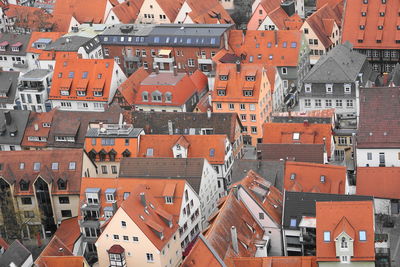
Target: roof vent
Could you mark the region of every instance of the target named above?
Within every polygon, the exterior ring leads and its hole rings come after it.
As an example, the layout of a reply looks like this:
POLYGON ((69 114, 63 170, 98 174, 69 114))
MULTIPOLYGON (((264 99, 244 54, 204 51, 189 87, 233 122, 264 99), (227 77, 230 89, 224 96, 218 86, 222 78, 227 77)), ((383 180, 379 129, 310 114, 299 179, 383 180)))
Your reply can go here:
POLYGON ((121 34, 122 33, 128 33, 132 32, 133 28, 133 25, 124 25, 120 27, 121 34))

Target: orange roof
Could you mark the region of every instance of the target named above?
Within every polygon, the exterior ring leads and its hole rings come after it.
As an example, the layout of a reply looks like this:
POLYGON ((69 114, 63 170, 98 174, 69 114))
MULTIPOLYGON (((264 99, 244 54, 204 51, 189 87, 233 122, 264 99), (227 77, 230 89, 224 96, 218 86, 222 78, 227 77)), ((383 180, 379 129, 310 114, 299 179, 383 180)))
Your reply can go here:
POLYGON ((258 64, 240 64, 240 72, 237 72, 237 68, 236 64, 218 64, 216 72, 217 72, 215 81, 214 85, 214 89, 212 92, 212 102, 258 102, 260 93, 261 82, 262 76, 265 70, 262 65, 258 64), (251 72, 255 77, 255 81, 246 81, 247 72, 251 72), (244 96, 244 90, 252 90, 252 96, 244 96), (228 75, 228 81, 220 80, 220 75, 228 75), (225 96, 218 95, 220 90, 225 90, 225 96))
POLYGON ((74 19, 72 14, 57 14, 57 15, 52 17, 52 20, 54 24, 55 30, 59 31, 66 32, 70 31, 70 25, 73 20, 74 19))
POLYGON ((267 13, 269 13, 278 7, 280 7, 282 1, 280 0, 261 0, 260 3, 266 12, 267 13))
POLYGON ((100 102, 107 102, 109 98, 111 82, 114 74, 113 70, 114 66, 114 59, 66 59, 58 58, 56 61, 51 89, 49 93, 49 99, 75 100, 77 101, 81 100, 100 102), (85 96, 78 96, 77 91, 83 91, 77 86, 82 79, 86 79, 89 81, 85 96), (99 91, 99 88, 102 93, 102 97, 93 97, 95 91, 99 91), (61 91, 69 91, 69 96, 65 96, 61 95, 61 91), (84 75, 86 72, 86 78, 84 75))
POLYGON ((287 18, 284 20, 285 28, 291 30, 300 30, 300 29, 304 22, 302 18, 297 14, 295 12, 295 14, 288 18, 287 18))
POLYGON ((89 1, 73 0, 57 0, 54 7, 53 12, 53 17, 57 17, 60 15, 67 16, 72 16, 80 23, 88 22, 97 23, 102 23, 105 16, 106 9, 107 3, 108 5, 108 0, 93 0, 89 1))
POLYGON ((212 106, 210 102, 210 97, 211 93, 206 93, 201 97, 196 105, 194 113, 195 112, 206 112, 210 109, 211 112, 212 110, 212 106))
POLYGON ((122 83, 118 89, 118 90, 129 104, 133 105, 136 98, 137 92, 139 89, 140 84, 149 74, 148 70, 144 69, 144 67, 140 67, 136 72, 129 76, 129 78, 122 83))
POLYGON ((398 189, 400 186, 400 167, 357 167, 357 186, 356 191, 358 195, 366 195, 373 196, 378 198, 393 199, 400 199, 400 192, 398 189))
POLYGON ((346 232, 353 239, 354 255, 350 259, 351 262, 358 261, 375 261, 374 234, 374 216, 373 201, 341 201, 339 202, 316 202, 316 218, 317 222, 316 233, 317 238, 316 242, 317 252, 317 261, 340 261, 336 256, 335 241, 342 232, 346 232), (324 232, 328 232, 327 231, 331 233, 331 242, 324 242, 324 232), (359 235, 359 231, 366 231, 366 241, 360 241, 359 235))
POLYGON ((184 1, 185 0, 172 0, 174 1, 168 0, 156 0, 156 1, 161 8, 172 23, 175 19, 179 12, 180 8, 181 8, 184 1))
POLYGON ((77 241, 81 235, 80 229, 78 221, 78 217, 74 217, 67 219, 63 220, 54 235, 58 237, 68 248, 71 251, 73 251, 74 246, 77 241))
POLYGON ((285 257, 280 257, 231 257, 227 263, 227 267, 317 267, 316 256, 287 256, 285 257))
POLYGON ((15 26, 29 29, 32 31, 37 31, 47 29, 53 29, 53 23, 52 16, 43 9, 34 7, 28 6, 17 5, 9 4, 7 9, 4 12, 5 16, 10 19, 11 18, 16 18, 15 26))
MULTIPOLYGON (((195 93, 200 91, 204 89, 207 85, 207 79, 203 79, 204 74, 199 73, 194 76, 181 73, 173 74, 175 73, 152 73, 141 81, 136 97, 135 104, 140 105, 172 106, 181 106, 185 104, 195 93), (151 95, 155 90, 163 94, 162 102, 152 102, 151 95), (166 93, 171 93, 172 97, 171 102, 166 102, 164 97, 166 93), (142 93, 147 91, 148 95, 148 101, 143 101, 142 93), (198 85, 202 85, 200 89, 198 85), (193 80, 197 80, 196 82, 193 80)), ((134 76, 136 72, 133 74, 134 76)))
POLYGON ((384 4, 380 1, 370 1, 366 4, 361 1, 346 1, 342 38, 342 42, 350 41, 353 44, 354 48, 371 49, 399 49, 400 44, 396 42, 396 36, 400 31, 397 26, 399 26, 398 21, 398 13, 400 9, 400 1, 387 1, 387 4, 384 4), (361 30, 359 26, 359 22, 363 17, 361 12, 365 12, 367 17, 365 29, 361 30), (378 25, 381 18, 384 18, 384 25, 383 30, 378 30, 378 25), (361 42, 357 41, 360 32, 365 33, 361 42), (386 7, 386 11, 384 13, 384 17, 380 16, 381 7, 386 7), (377 42, 376 36, 380 31, 382 35, 381 41, 377 42))
POLYGON ((239 185, 243 186, 246 190, 253 198, 257 202, 263 207, 265 211, 273 220, 280 227, 282 218, 282 213, 283 195, 278 189, 255 172, 251 170, 247 174, 247 176, 234 185, 239 185), (261 202, 256 193, 260 192, 265 192, 264 198, 261 202), (264 189, 268 187, 268 190, 264 189))
POLYGON ((83 256, 58 256, 54 257, 50 256, 44 256, 46 257, 41 257, 37 259, 35 263, 36 263, 38 267, 47 267, 51 266, 64 267, 79 267, 86 266, 85 260, 83 256))
POLYGON ((212 221, 210 226, 205 234, 204 240, 201 238, 196 242, 188 256, 185 259, 182 266, 187 267, 191 266, 202 267, 206 267, 210 263, 217 263, 219 259, 225 262, 230 257, 236 256, 243 257, 254 257, 256 252, 255 242, 263 239, 263 230, 254 219, 242 202, 237 199, 231 191, 224 203, 212 221), (250 244, 245 248, 239 241, 238 249, 238 253, 235 253, 232 247, 231 234, 231 228, 233 225, 236 229, 238 238, 241 242, 250 244), (215 253, 211 252, 210 247, 211 247, 215 253))
POLYGON ((272 116, 281 116, 285 117, 289 116, 296 117, 307 117, 326 118, 331 118, 333 117, 335 113, 335 109, 333 108, 331 109, 322 109, 310 111, 302 112, 287 112, 273 113, 272 116))
POLYGON ((66 33, 60 32, 33 32, 32 31, 31 36, 27 49, 27 52, 41 55, 41 54, 50 52, 48 51, 44 51, 44 49, 39 49, 34 46, 34 43, 40 39, 49 39, 52 41, 54 41, 61 37, 61 36, 66 33))
POLYGON ((265 123, 263 126, 263 143, 276 144, 292 144, 296 143, 307 144, 322 144, 326 143, 326 149, 328 156, 331 155, 331 148, 332 130, 330 124, 314 124, 304 122, 306 123, 265 123))
POLYGON ((345 0, 316 0, 316 8, 318 9, 322 7, 326 4, 328 3, 329 5, 334 6, 335 6, 343 2, 345 0))
POLYGON ((57 109, 50 110, 52 111, 39 113, 33 112, 30 113, 27 125, 26 126, 24 136, 21 144, 22 146, 37 147, 43 147, 47 146, 47 142, 41 142, 29 141, 27 137, 43 137, 48 138, 54 114, 57 109))
POLYGON ((196 0, 186 0, 187 5, 188 4, 192 11, 187 14, 191 19, 194 23, 205 24, 216 24, 220 23, 223 24, 227 24, 232 23, 232 19, 229 14, 217 0, 204 0, 200 1, 196 0))
POLYGON ((173 204, 165 204, 165 202, 158 201, 163 210, 174 216, 174 218, 179 218, 181 204, 183 197, 184 189, 186 181, 177 179, 157 179, 123 178, 82 178, 80 200, 83 204, 86 200, 85 191, 88 188, 100 188, 100 203, 102 207, 101 211, 106 207, 112 207, 113 203, 107 202, 104 192, 107 188, 112 188, 116 189, 115 197, 118 208, 124 200, 124 193, 127 192, 133 194, 135 188, 142 185, 146 186, 145 192, 150 194, 157 199, 164 199, 163 194, 165 186, 168 185, 174 184, 175 188, 173 196, 173 204))
POLYGON ((73 256, 73 254, 71 250, 67 247, 68 246, 61 241, 57 236, 53 236, 52 238, 45 248, 41 253, 39 257, 39 260, 41 257, 50 256, 73 256))
POLYGON ((153 149, 152 157, 174 157, 172 147, 179 143, 182 147, 182 136, 186 140, 188 148, 187 157, 190 158, 206 158, 210 164, 225 164, 225 150, 226 148, 225 141, 229 142, 226 135, 142 135, 140 140, 138 157, 148 157, 147 153, 149 149, 153 149))
POLYGON ((126 24, 135 22, 142 6, 144 0, 127 0, 127 1, 120 3, 112 8, 111 11, 117 16, 121 23, 122 23, 126 24))
POLYGON ((289 191, 314 192, 322 193, 341 194, 345 194, 346 174, 346 167, 323 164, 296 162, 288 162, 285 163, 284 188, 289 191), (324 178, 320 177, 324 176, 324 178))
POLYGON ((341 24, 341 18, 334 11, 330 5, 326 4, 315 12, 309 17, 305 20, 310 26, 314 32, 318 37, 318 38, 324 46, 325 48, 329 48, 333 44, 330 38, 332 34, 332 32, 334 21, 340 28, 341 24))

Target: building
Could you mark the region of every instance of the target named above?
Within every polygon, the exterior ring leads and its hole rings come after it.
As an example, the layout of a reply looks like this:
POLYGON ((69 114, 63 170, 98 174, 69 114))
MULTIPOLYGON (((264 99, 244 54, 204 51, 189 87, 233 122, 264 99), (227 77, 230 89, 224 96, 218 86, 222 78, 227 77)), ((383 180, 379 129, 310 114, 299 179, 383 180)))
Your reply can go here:
POLYGON ((212 166, 217 173, 218 181, 218 188, 219 198, 226 194, 228 187, 231 183, 232 170, 232 166, 234 162, 234 158, 230 142, 226 135, 146 135, 141 137, 137 156, 139 157, 174 158, 205 158, 212 166))
POLYGON ((326 152, 324 150, 324 144, 257 144, 257 159, 262 160, 285 160, 301 162, 318 163, 322 164, 326 162, 327 158, 326 152))
POLYGON ((185 0, 182 5, 175 19, 174 23, 185 24, 193 23, 202 24, 229 24, 234 23, 228 12, 218 0, 209 0, 201 1, 189 0, 185 0))
POLYGON ((18 93, 18 105, 24 110, 29 110, 35 112, 48 112, 51 108, 51 104, 48 100, 48 95, 52 81, 53 72, 49 70, 45 69, 34 69, 22 75, 19 80, 18 93))
POLYGON ((350 41, 353 45, 354 49, 366 55, 374 70, 381 73, 390 72, 399 60, 400 36, 400 26, 397 20, 400 3, 396 1, 387 2, 385 1, 351 1, 346 3, 344 11, 343 26, 342 42, 350 41))
POLYGON ((19 72, 9 71, 0 71, 0 110, 5 109, 11 110, 15 108, 16 106, 16 101, 18 97, 17 92, 18 85, 18 81, 20 74, 19 72))
POLYGON ((94 111, 101 112, 105 110, 114 97, 116 90, 127 78, 120 68, 119 65, 112 60, 108 59, 99 60, 95 59, 59 59, 56 63, 51 89, 49 93, 49 99, 52 103, 52 107, 57 107, 61 110, 80 111, 94 111))
POLYGON ((267 95, 271 93, 271 87, 267 75, 267 71, 261 64, 244 64, 239 62, 235 64, 218 64, 214 89, 212 92, 212 102, 214 113, 225 112, 238 112, 242 125, 243 140, 245 144, 257 144, 262 136, 262 124, 266 121, 267 115, 267 104, 264 100, 266 99, 267 95))
POLYGON ((121 2, 112 7, 107 16, 104 23, 105 24, 109 25, 110 24, 125 24, 134 23, 136 20, 139 14, 141 8, 143 4, 144 0, 126 0, 128 1, 121 2))
POLYGON ((117 124, 106 124, 100 123, 89 128, 86 134, 84 148, 90 159, 95 162, 98 168, 98 171, 96 176, 93 173, 92 177, 113 177, 113 178, 117 177, 119 170, 119 163, 122 157, 136 157, 139 150, 139 145, 141 142, 141 135, 145 133, 142 128, 135 128, 130 124, 122 123, 122 114, 120 114, 120 122, 117 124))
MULTIPOLYGON (((350 190, 350 186, 347 178, 345 166, 336 166, 332 165, 311 163, 294 162, 286 161, 285 166, 284 187, 286 191, 304 192, 336 194, 349 194, 350 190)), ((351 193, 354 193, 354 188, 351 193)))
POLYGON ((301 18, 305 18, 304 1, 300 0, 289 0, 281 1, 273 0, 275 1, 258 0, 254 0, 252 4, 252 13, 254 14, 256 9, 260 4, 264 5, 267 10, 269 9, 272 10, 279 6, 279 5, 282 1, 282 6, 287 8, 292 12, 294 12, 300 16, 301 18), (293 10, 293 1, 294 3, 294 11, 293 10))
POLYGON ((25 150, 31 150, 46 149, 49 139, 49 135, 53 120, 55 114, 57 110, 53 108, 51 111, 38 113, 39 112, 30 112, 28 121, 26 125, 24 134, 23 139, 21 143, 21 147, 25 150))
POLYGON ((317 258, 318 266, 341 266, 344 264, 351 266, 375 266, 375 234, 374 209, 372 201, 344 201, 340 202, 316 202, 316 222, 317 226, 316 231, 317 258))
POLYGON ((28 44, 32 35, 28 34, 4 33, 0 33, 0 66, 3 70, 8 71, 19 71, 23 73, 27 72, 34 67, 31 63, 31 59, 27 57, 28 44))
POLYGON ((182 6, 183 1, 176 1, 154 0, 144 0, 137 18, 137 23, 144 24, 153 24, 170 23, 174 22, 182 6))
POLYGON ((396 189, 398 188, 400 171, 398 167, 357 167, 357 186, 356 191, 357 195, 366 195, 374 197, 374 206, 376 214, 386 214, 390 215, 395 214, 399 214, 400 210, 399 199, 400 199, 400 195, 396 189))
POLYGON ((301 29, 305 36, 308 41, 309 46, 310 50, 310 62, 312 66, 318 61, 321 56, 325 54, 334 47, 340 43, 341 29, 341 21, 342 19, 338 13, 327 3, 319 9, 306 19, 301 29))
POLYGON ((120 171, 118 177, 155 179, 182 179, 187 181, 197 194, 199 197, 201 205, 202 220, 202 226, 206 228, 208 218, 217 210, 218 192, 218 183, 217 174, 213 167, 209 164, 207 160, 203 158, 130 158, 122 158, 120 165, 120 171))
POLYGON ((307 267, 317 267, 316 256, 291 256, 289 257, 242 257, 240 258, 236 257, 232 257, 230 264, 234 264, 231 266, 269 266, 274 267, 287 266, 294 267, 298 266, 307 267))
MULTIPOLYGON (((213 63, 211 58, 221 49, 228 48, 228 32, 234 26, 231 24, 185 24, 184 26, 177 24, 163 24, 159 25, 137 24, 121 24, 109 26, 99 37, 103 50, 104 58, 114 58, 120 65, 128 76, 142 66, 147 69, 155 69, 155 66, 159 66, 159 70, 163 71, 163 66, 167 63, 177 66, 178 72, 193 73, 198 69, 206 73, 208 73, 214 70, 213 63)), ((171 1, 175 4, 179 1, 171 1)), ((171 67, 169 71, 174 71, 171 67)))
MULTIPOLYGON (((316 193, 300 192, 293 192, 285 191, 284 196, 284 200, 283 221, 282 225, 283 229, 284 251, 286 256, 300 255, 304 256, 309 255, 309 256, 316 255, 316 235, 317 231, 321 231, 316 218, 316 207, 317 203, 324 202, 330 203, 355 201, 353 202, 364 201, 369 201, 372 205, 373 198, 368 196, 346 195, 316 193)), ((335 215, 340 216, 340 211, 335 215)))
POLYGON ((323 144, 328 157, 327 156, 328 161, 333 158, 333 152, 335 149, 335 145, 333 141, 332 131, 332 127, 330 124, 316 123, 311 123, 310 124, 308 120, 304 120, 303 123, 265 123, 263 126, 264 137, 263 135, 262 143, 267 144, 323 144))
POLYGON ((0 151, 10 151, 21 150, 21 144, 23 139, 24 133, 28 120, 30 112, 28 111, 13 110, 9 110, 1 111, 0 109, 0 151))
POLYGON ((83 151, 79 150, 54 150, 1 152, 1 162, 0 181, 2 189, 1 192, 1 230, 2 236, 10 238, 30 238, 34 239, 39 233, 42 238, 50 237, 55 231, 63 219, 73 217, 78 215, 78 210, 81 178, 97 172, 94 164, 83 151))
POLYGON ((31 253, 20 241, 16 240, 9 246, 9 247, 5 252, 5 253, 0 256, 0 265, 3 266, 32 266, 33 264, 33 258, 31 253))
POLYGON ((220 135, 227 135, 231 144, 235 158, 242 158, 243 154, 243 139, 241 131, 242 125, 236 113, 213 113, 209 112, 205 113, 196 113, 182 112, 178 113, 160 112, 142 112, 134 111, 131 115, 132 124, 136 127, 144 129, 146 134, 167 134, 171 135, 175 134, 194 135, 207 135, 211 134, 220 135))
POLYGON ((359 95, 359 87, 369 87, 375 80, 376 76, 373 71, 365 56, 353 50, 352 46, 348 41, 344 44, 338 45, 321 57, 313 67, 306 75, 303 79, 302 87, 299 94, 299 106, 301 111, 325 109, 335 108, 336 114, 350 114, 354 116, 357 112, 357 103, 356 99, 359 95))
POLYGON ((399 119, 396 114, 400 107, 400 104, 398 100, 400 96, 400 92, 398 87, 389 87, 379 88, 364 88, 360 89, 360 98, 359 102, 360 108, 358 122, 358 128, 356 136, 356 162, 358 167, 400 167, 399 155, 400 151, 400 133, 398 129, 399 125, 399 119))
MULTIPOLYGON (((150 74, 141 81, 137 88, 130 89, 138 92, 135 92, 133 102, 131 99, 127 100, 133 103, 135 110, 144 111, 181 112, 192 112, 198 102, 200 97, 204 95, 208 90, 208 85, 207 78, 199 69, 190 75, 182 73, 178 73, 177 67, 172 65, 169 67, 163 67, 163 69, 174 68, 174 72, 160 73, 156 65, 156 72, 150 74)), ((142 76, 140 69, 138 75, 142 76)), ((136 76, 136 72, 131 75, 132 76, 136 76)))

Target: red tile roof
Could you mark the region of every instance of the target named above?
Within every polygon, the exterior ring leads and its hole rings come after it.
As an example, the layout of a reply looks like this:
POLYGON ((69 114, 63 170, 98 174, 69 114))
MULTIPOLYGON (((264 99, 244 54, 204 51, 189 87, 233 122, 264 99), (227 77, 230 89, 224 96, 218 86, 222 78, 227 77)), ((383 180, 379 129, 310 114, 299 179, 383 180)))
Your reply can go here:
POLYGON ((186 0, 187 5, 188 4, 192 11, 187 14, 191 19, 194 23, 205 24, 217 24, 219 23, 224 24, 228 24, 233 22, 233 21, 229 14, 223 7, 218 0, 204 0, 200 1, 196 0, 186 0))
POLYGON ((56 256, 58 257, 44 256, 46 257, 41 257, 34 263, 36 263, 38 267, 47 267, 51 266, 64 267, 79 267, 86 266, 86 262, 83 256, 56 256))
POLYGON ((345 202, 316 202, 316 214, 317 224, 316 231, 317 239, 316 243, 317 251, 317 261, 330 261, 335 262, 340 261, 336 255, 335 240, 342 232, 346 232, 350 236, 354 235, 354 242, 352 242, 354 247, 354 256, 350 258, 350 262, 361 261, 375 261, 374 232, 374 216, 373 201, 353 201, 345 202), (327 230, 331 233, 331 242, 324 242, 324 234, 327 230), (359 231, 366 231, 366 241, 360 241, 359 236, 359 231))
POLYGON ((47 147, 47 141, 43 142, 29 141, 27 137, 39 137, 48 139, 52 121, 55 113, 57 109, 50 110, 52 111, 39 113, 35 112, 31 112, 29 116, 28 122, 26 126, 24 136, 21 145, 28 147, 47 147))
POLYGON ((323 164, 296 162, 288 162, 285 163, 284 186, 285 190, 292 191, 339 194, 345 194, 346 178, 346 168, 343 166, 338 166, 323 164), (321 176, 324 176, 324 182, 321 181, 321 176), (292 179, 294 173, 295 175, 294 179, 292 179))
POLYGON ((54 235, 58 237, 67 247, 72 252, 75 244, 78 240, 81 235, 80 228, 78 221, 78 217, 74 217, 67 219, 63 220, 54 235))
POLYGON ((113 71, 114 67, 114 59, 63 59, 59 58, 56 62, 52 84, 49 94, 49 99, 54 100, 56 99, 61 100, 74 100, 78 101, 80 100, 100 102, 108 102, 111 87, 112 83, 111 83, 114 73, 113 71), (81 80, 88 80, 88 84, 86 88, 79 87, 81 80), (102 97, 93 97, 94 91, 102 91, 102 97), (78 96, 76 91, 85 91, 87 96, 78 96), (65 96, 61 95, 61 90, 69 91, 69 96, 65 96), (87 78, 83 78, 83 74, 87 71, 87 78))
MULTIPOLYGON (((53 23, 52 16, 43 9, 29 6, 25 6, 19 5, 9 4, 7 8, 4 12, 5 16, 9 19, 13 18, 16 20, 14 25, 22 28, 29 29, 32 31, 37 31, 47 29, 53 29, 53 23)), ((57 30, 56 28, 52 30, 57 30)))
POLYGON ((168 0, 155 0, 164 12, 171 22, 173 22, 178 14, 180 9, 181 8, 184 1, 185 0, 172 0, 174 1, 168 0))
POLYGON ((44 49, 37 49, 33 44, 40 39, 51 39, 52 42, 56 40, 66 33, 62 32, 33 32, 32 31, 31 36, 27 49, 27 52, 32 53, 40 55, 39 56, 45 53, 49 53, 49 51, 45 51, 44 49))
POLYGON ((227 264, 228 267, 317 267, 316 256, 289 256, 281 257, 232 257, 227 264))
POLYGON ((121 23, 127 24, 130 23, 134 23, 136 20, 138 16, 144 0, 127 0, 127 1, 120 3, 112 8, 111 11, 117 16, 121 23))
POLYGON ((140 84, 149 74, 148 70, 147 70, 142 67, 141 66, 134 74, 130 75, 128 79, 122 83, 118 89, 117 89, 129 104, 132 105, 135 103, 136 96, 140 86, 140 84))
POLYGON ((264 134, 262 143, 289 144, 297 143, 306 144, 322 144, 326 143, 326 148, 328 156, 331 155, 331 146, 332 132, 331 125, 327 124, 311 124, 306 122, 304 123, 265 123, 263 126, 263 132, 264 134), (293 139, 295 133, 299 133, 299 139, 293 139))
POLYGON ((5 250, 7 250, 9 246, 9 245, 1 236, 0 238, 0 247, 4 249, 5 250))
POLYGON ((357 167, 357 186, 356 191, 358 195, 366 195, 373 196, 377 198, 394 199, 400 199, 400 192, 398 189, 400 186, 400 167, 357 167))
POLYGON ((382 1, 370 1, 366 4, 362 1, 346 1, 343 27, 342 42, 350 41, 353 44, 354 48, 371 49, 399 49, 400 43, 397 43, 400 31, 398 28, 400 22, 398 18, 398 14, 400 7, 400 1, 389 1, 385 4, 382 4, 382 1), (360 29, 361 21, 365 20, 367 17, 364 31, 360 29), (378 30, 378 25, 384 22, 384 26, 382 30, 378 30), (378 36, 380 36, 380 42, 376 41, 378 36), (380 16, 380 12, 384 12, 384 16, 380 16), (366 13, 365 17, 362 16, 362 12, 366 13), (359 42, 360 38, 363 42, 359 42))
POLYGON ((148 157, 147 154, 148 149, 153 149, 153 157, 173 157, 173 152, 172 147, 176 145, 177 143, 183 146, 182 139, 186 142, 188 149, 187 158, 206 158, 210 164, 225 164, 225 156, 226 142, 229 142, 226 135, 143 135, 140 139, 139 150, 138 157, 148 157), (214 148, 213 154, 210 152, 214 148))
POLYGON ((108 3, 108 0, 93 0, 89 1, 73 0, 57 0, 54 7, 53 14, 54 17, 58 17, 59 15, 66 16, 74 16, 79 23, 89 22, 96 23, 103 23, 104 18, 106 14, 106 7, 108 3))
POLYGON ((231 30, 229 38, 229 45, 236 55, 245 55, 245 59, 241 61, 248 64, 251 60, 251 56, 254 63, 264 63, 273 66, 297 66, 298 62, 301 45, 302 33, 297 30, 262 31, 256 30, 252 30, 246 31, 245 36, 242 30, 231 30))

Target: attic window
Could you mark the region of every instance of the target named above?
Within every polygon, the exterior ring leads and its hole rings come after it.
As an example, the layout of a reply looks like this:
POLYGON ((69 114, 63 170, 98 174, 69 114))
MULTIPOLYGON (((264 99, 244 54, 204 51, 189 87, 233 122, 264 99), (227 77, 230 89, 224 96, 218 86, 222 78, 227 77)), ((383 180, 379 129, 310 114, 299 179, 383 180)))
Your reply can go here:
POLYGON ((68 78, 74 78, 74 72, 72 71, 70 71, 68 75, 68 78))
POLYGON ((228 80, 228 75, 220 75, 219 77, 221 81, 225 81, 228 80))
POLYGON ((362 241, 366 241, 366 231, 359 231, 359 240, 362 241))
POLYGON ((243 90, 243 96, 253 96, 253 90, 243 90))
POLYGON ((86 71, 82 73, 82 79, 86 79, 88 75, 88 72, 86 71))
POLYGON ((25 181, 26 180, 21 180, 20 183, 20 190, 23 191, 28 191, 29 189, 29 182, 25 181))
POLYGON ((290 227, 296 227, 297 225, 297 219, 295 218, 291 218, 290 221, 290 227))
POLYGON ((378 14, 382 17, 385 16, 385 12, 381 12, 378 14))
POLYGON ((271 53, 269 56, 269 60, 272 60, 273 59, 273 55, 271 53))
POLYGON ((378 25, 378 30, 383 30, 383 25, 378 25))
POLYGON ((321 175, 320 177, 320 181, 321 183, 325 183, 326 178, 325 175, 321 175))
POLYGON ((173 204, 173 198, 170 196, 165 196, 165 203, 168 204, 173 204))
POLYGON ((366 12, 361 12, 362 17, 365 17, 366 16, 366 12))
POLYGON ((295 180, 296 174, 295 173, 291 173, 290 178, 290 180, 295 180))
POLYGON ((213 148, 212 147, 209 151, 209 153, 210 157, 214 157, 215 153, 215 149, 213 148))
POLYGON ((40 169, 40 165, 42 165, 38 162, 35 162, 33 167, 34 171, 39 171, 40 169))
POLYGON ((165 95, 165 102, 170 102, 168 103, 172 102, 172 94, 169 92, 168 91, 165 95))
POLYGON ((67 188, 67 182, 64 180, 60 178, 60 180, 59 178, 57 182, 58 188, 58 190, 66 190, 67 188))
POLYGON ((291 42, 291 48, 296 48, 297 46, 297 42, 291 42))
POLYGON ((300 138, 300 133, 296 132, 294 133, 293 134, 293 140, 299 140, 300 138))
POLYGON ((246 81, 255 81, 255 76, 246 76, 246 81))
POLYGON ((59 163, 57 162, 53 162, 52 165, 52 170, 58 170, 59 168, 59 163))
POLYGON ((287 48, 287 42, 285 42, 287 41, 283 42, 283 48, 287 48))
POLYGON ((98 74, 97 78, 100 79, 102 78, 102 74, 100 74, 102 73, 98 74))
POLYGON ((330 232, 329 231, 325 231, 323 237, 324 235, 324 242, 330 242, 331 241, 330 238, 330 232))
POLYGON ((123 200, 125 200, 130 196, 130 192, 124 192, 123 196, 123 200))
POLYGON ((146 155, 148 157, 153 157, 154 154, 153 149, 154 148, 147 148, 146 155))
POLYGON ((271 48, 272 44, 271 42, 268 42, 267 45, 268 48, 271 48))

